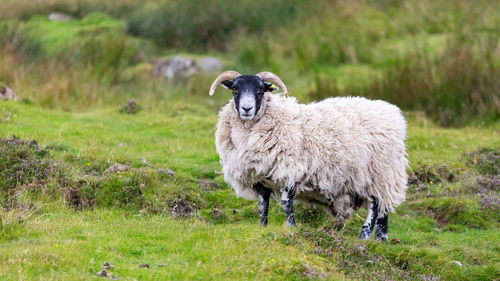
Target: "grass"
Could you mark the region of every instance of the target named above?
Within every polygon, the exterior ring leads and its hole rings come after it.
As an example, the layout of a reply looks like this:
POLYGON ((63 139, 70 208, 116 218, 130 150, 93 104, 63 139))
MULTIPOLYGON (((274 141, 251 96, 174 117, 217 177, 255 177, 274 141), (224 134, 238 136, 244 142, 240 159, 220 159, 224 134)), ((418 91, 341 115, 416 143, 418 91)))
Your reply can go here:
POLYGON ((0 248, 0 256, 3 261, 0 270, 2 279, 7 280, 13 279, 88 280, 101 280, 95 273, 99 271, 104 261, 109 261, 114 267, 112 274, 123 280, 227 280, 279 279, 283 274, 300 277, 300 271, 305 264, 331 278, 341 278, 339 273, 325 271, 334 269, 328 260, 312 254, 307 254, 307 250, 312 248, 312 243, 286 246, 262 238, 268 233, 283 233, 287 231, 277 224, 266 229, 260 228, 249 222, 231 225, 223 228, 196 220, 178 221, 166 216, 143 216, 139 214, 131 214, 121 210, 100 209, 91 211, 77 212, 53 205, 47 206, 52 212, 38 216, 26 222, 24 226, 29 233, 21 239, 2 244, 0 248), (138 268, 142 264, 150 264, 150 269, 138 268))
MULTIPOLYGON (((55 161, 61 161, 72 168, 70 178, 82 197, 89 191, 91 204, 75 207, 64 193, 64 186, 55 185, 51 192, 34 192, 27 183, 17 185, 15 199, 16 207, 2 210, 0 259, 4 260, 0 272, 5 279, 92 279, 104 261, 110 261, 115 267, 112 274, 126 280, 139 279, 279 279, 286 275, 298 280, 310 278, 339 280, 354 278, 405 279, 423 275, 449 280, 481 280, 498 278, 499 221, 495 214, 499 209, 482 208, 468 183, 483 170, 470 165, 466 153, 481 147, 500 147, 497 126, 442 129, 418 113, 409 114, 408 152, 413 172, 421 176, 422 167, 429 167, 427 173, 434 173, 431 182, 418 182, 425 189, 410 188, 407 201, 391 217, 390 239, 397 239, 388 243, 360 243, 354 241, 365 211, 358 211, 342 230, 332 229, 333 222, 322 213, 303 206, 297 206, 299 227, 291 232, 282 226, 283 220, 278 203, 271 203, 270 226, 264 229, 257 224, 256 203, 236 198, 215 172, 220 169, 212 140, 216 119, 216 111, 205 106, 176 103, 155 106, 132 115, 120 114, 117 109, 107 108, 86 113, 68 113, 20 103, 3 102, 0 113, 1 121, 0 136, 8 137, 13 134, 37 140, 55 161), (132 171, 107 177, 103 171, 116 162, 128 164, 132 171), (134 202, 120 201, 129 191, 130 186, 138 188, 143 199, 134 202), (191 204, 192 212, 188 211, 184 219, 172 215, 172 209, 183 207, 176 201, 191 204), (443 166, 457 177, 449 183, 437 167, 443 166), (161 168, 173 169, 175 176, 159 176, 155 171, 161 168), (95 183, 90 191, 77 184, 84 179, 95 183), (214 215, 214 208, 222 211, 220 216, 214 215), (147 262, 151 269, 138 268, 147 262), (461 261, 462 267, 449 262, 461 261), (146 165, 139 157, 146 158, 146 165)), ((489 167, 493 156, 477 156, 489 167)))
POLYGON ((484 0, 422 1, 375 0, 367 1, 238 1, 173 1, 9 0, 0 2, 0 84, 12 88, 21 102, 0 102, 0 280, 102 280, 96 274, 106 260, 115 266, 111 273, 123 280, 248 279, 343 280, 500 280, 500 220, 499 157, 500 153, 499 34, 499 1, 484 0), (297 229, 285 229, 280 205, 272 201, 268 228, 258 227, 257 203, 238 198, 223 181, 214 144, 214 134, 218 111, 231 95, 220 90, 210 99, 206 92, 215 75, 197 75, 180 81, 166 82, 152 77, 154 60, 176 54, 197 57, 214 56, 222 60, 226 68, 249 74, 268 69, 282 76, 291 94, 304 103, 332 96, 358 95, 387 100, 401 107, 408 121, 407 153, 410 161, 407 200, 390 217, 389 241, 385 243, 355 241, 366 211, 357 211, 345 225, 339 225, 321 211, 301 204, 296 206, 297 229), (69 13, 74 19, 62 22, 49 21, 46 16, 53 11, 69 13), (112 172, 121 163, 122 172, 112 172))

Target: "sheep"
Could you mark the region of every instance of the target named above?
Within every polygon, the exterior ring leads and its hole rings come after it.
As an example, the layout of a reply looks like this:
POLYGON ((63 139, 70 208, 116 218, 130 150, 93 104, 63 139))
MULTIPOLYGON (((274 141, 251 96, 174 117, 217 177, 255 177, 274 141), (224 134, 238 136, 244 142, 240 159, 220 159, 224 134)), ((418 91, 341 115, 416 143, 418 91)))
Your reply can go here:
POLYGON ((267 222, 270 195, 281 203, 289 227, 295 226, 293 203, 294 199, 323 208, 329 216, 346 219, 360 206, 367 208, 368 214, 357 239, 369 240, 376 224, 374 239, 384 241, 388 236, 388 213, 404 201, 407 188, 406 168, 408 164, 405 151, 406 122, 399 108, 384 101, 355 97, 338 97, 308 104, 299 104, 294 97, 288 98, 287 88, 278 76, 269 72, 262 72, 255 75, 242 75, 235 71, 227 71, 220 74, 212 84, 209 94, 213 95, 217 86, 232 90, 233 98, 220 110, 215 136, 216 151, 219 155, 225 180, 235 191, 238 196, 253 200, 258 199, 259 224, 265 226, 267 222), (283 90, 285 97, 273 94, 278 89, 273 83, 283 90))

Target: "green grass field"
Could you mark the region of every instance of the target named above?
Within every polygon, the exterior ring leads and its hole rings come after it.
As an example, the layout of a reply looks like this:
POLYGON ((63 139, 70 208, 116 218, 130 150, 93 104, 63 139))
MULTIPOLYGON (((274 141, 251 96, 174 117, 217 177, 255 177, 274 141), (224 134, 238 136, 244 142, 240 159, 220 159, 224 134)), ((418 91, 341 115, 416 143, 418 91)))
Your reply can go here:
POLYGON ((74 185, 82 181, 94 182, 95 194, 89 195, 91 207, 82 209, 67 202, 66 188, 53 179, 43 186, 31 182, 18 186, 14 197, 20 207, 1 211, 0 277, 7 280, 78 280, 99 279, 96 274, 106 260, 115 266, 111 273, 123 280, 205 279, 322 279, 337 280, 362 278, 391 279, 426 278, 439 277, 444 280, 494 280, 500 277, 498 208, 481 207, 472 180, 481 172, 469 165, 465 153, 474 151, 479 147, 498 148, 500 144, 498 127, 450 129, 438 128, 420 114, 408 114, 409 124, 408 151, 412 169, 421 179, 425 170, 430 182, 419 182, 420 189, 410 188, 407 200, 390 219, 390 242, 384 243, 356 241, 357 232, 364 218, 363 211, 358 211, 343 229, 333 228, 333 221, 318 211, 302 205, 297 212, 298 227, 291 230, 283 226, 283 215, 278 204, 272 202, 269 227, 265 228, 258 226, 257 203, 236 198, 216 172, 219 168, 214 142, 216 111, 202 106, 177 104, 161 105, 134 115, 121 114, 112 108, 85 113, 68 113, 40 108, 36 106, 2 102, 0 135, 34 139, 49 151, 49 156, 67 165, 74 185), (195 206, 186 218, 172 216, 170 212, 177 197, 195 206), (121 199, 130 187, 122 178, 137 178, 140 200, 133 199, 127 204, 121 199), (103 170, 117 162, 129 165, 132 169, 121 176, 106 176, 103 170), (157 175, 156 169, 172 169, 176 175, 163 177, 157 175), (439 167, 446 167, 444 172, 456 175, 453 182, 448 182, 439 167), (222 214, 216 219, 213 211, 215 206, 222 214), (151 268, 140 268, 140 264, 149 264, 151 268), (451 261, 459 261, 463 266, 458 266, 451 261), (145 164, 139 157, 147 159, 145 164))
POLYGON ((17 102, 0 100, 0 280, 104 280, 97 275, 106 260, 114 266, 109 276, 129 280, 500 280, 500 1, 364 0, 341 1, 319 0, 194 0, 188 1, 134 0, 1 0, 0 5, 0 91, 9 86, 20 98, 17 102), (336 96, 360 96, 385 100, 401 107, 408 122, 407 154, 410 162, 407 200, 390 215, 389 240, 384 243, 355 240, 367 211, 359 210, 342 226, 319 210, 299 204, 295 207, 297 228, 287 229, 279 203, 271 202, 268 228, 258 226, 257 203, 238 198, 224 181, 214 141, 217 112, 231 96, 221 89, 211 98, 207 91, 217 73, 195 75, 169 82, 153 76, 154 62, 175 55, 199 58, 210 56, 221 60, 225 70, 233 69, 246 74, 269 70, 281 76, 292 96, 305 103, 336 96), (119 113, 119 109, 133 98, 141 110, 135 114, 119 113), (72 17, 67 21, 50 21, 48 14, 59 11, 72 17), (122 172, 112 172, 121 164, 122 172))

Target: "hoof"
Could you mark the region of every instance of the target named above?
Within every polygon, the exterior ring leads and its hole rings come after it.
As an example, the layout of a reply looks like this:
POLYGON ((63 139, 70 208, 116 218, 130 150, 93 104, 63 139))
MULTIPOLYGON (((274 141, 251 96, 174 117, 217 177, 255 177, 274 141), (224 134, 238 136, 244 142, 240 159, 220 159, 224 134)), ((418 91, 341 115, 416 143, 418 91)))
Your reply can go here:
POLYGON ((374 240, 382 242, 387 241, 388 237, 386 233, 385 235, 376 235, 374 236, 374 240))

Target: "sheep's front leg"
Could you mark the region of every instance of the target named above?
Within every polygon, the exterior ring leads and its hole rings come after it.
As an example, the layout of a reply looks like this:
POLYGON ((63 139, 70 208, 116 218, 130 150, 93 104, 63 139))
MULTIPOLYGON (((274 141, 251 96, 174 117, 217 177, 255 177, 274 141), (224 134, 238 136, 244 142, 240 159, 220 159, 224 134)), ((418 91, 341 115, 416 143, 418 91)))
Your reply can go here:
POLYGON ((372 197, 371 203, 370 201, 369 206, 367 209, 368 213, 365 221, 358 237, 358 239, 363 240, 368 240, 370 237, 373 231, 378 215, 378 204, 376 199, 372 197))
POLYGON ((285 189, 282 193, 281 199, 281 203, 283 210, 284 211, 287 224, 288 227, 292 227, 295 226, 294 216, 293 211, 293 204, 294 190, 290 188, 285 188, 285 189))
POLYGON ((258 195, 258 202, 259 220, 259 224, 262 226, 266 226, 268 221, 268 216, 269 200, 271 192, 271 190, 265 187, 260 183, 258 183, 254 185, 254 189, 257 191, 258 195))

